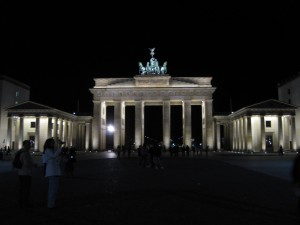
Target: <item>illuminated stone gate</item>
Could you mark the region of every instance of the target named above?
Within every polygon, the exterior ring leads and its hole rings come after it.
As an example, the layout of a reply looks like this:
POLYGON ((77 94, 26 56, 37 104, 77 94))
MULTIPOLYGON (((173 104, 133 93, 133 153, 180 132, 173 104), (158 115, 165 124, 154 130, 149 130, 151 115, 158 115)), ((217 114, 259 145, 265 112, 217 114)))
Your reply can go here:
POLYGON ((166 62, 160 68, 157 60, 153 57, 155 49, 151 49, 151 58, 149 63, 145 67, 139 62, 140 74, 130 78, 94 78, 95 86, 90 90, 93 95, 93 102, 94 106, 92 128, 92 148, 102 150, 106 149, 106 132, 107 128, 106 117, 106 111, 108 106, 114 106, 114 125, 115 129, 114 136, 114 148, 125 143, 125 106, 135 106, 135 148, 144 143, 144 106, 162 106, 163 118, 163 143, 168 150, 170 145, 171 109, 172 105, 182 105, 183 131, 183 144, 191 146, 192 124, 192 116, 191 118, 192 105, 202 105, 202 138, 203 146, 213 146, 213 138, 212 97, 215 89, 211 84, 212 77, 172 77, 167 73, 166 62))

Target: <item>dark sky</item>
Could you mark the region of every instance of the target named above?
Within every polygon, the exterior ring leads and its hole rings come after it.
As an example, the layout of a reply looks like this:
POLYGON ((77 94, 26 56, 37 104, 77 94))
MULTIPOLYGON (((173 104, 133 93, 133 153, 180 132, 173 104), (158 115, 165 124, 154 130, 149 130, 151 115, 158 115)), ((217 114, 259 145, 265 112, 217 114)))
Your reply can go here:
POLYGON ((149 48, 156 47, 155 56, 161 64, 168 61, 168 72, 172 77, 200 76, 213 76, 212 85, 218 88, 214 95, 214 112, 230 112, 230 98, 233 110, 272 98, 277 99, 277 84, 297 73, 300 69, 299 39, 299 9, 295 1, 284 0, 266 4, 260 2, 238 3, 212 1, 189 3, 187 1, 169 4, 163 2, 125 3, 86 4, 81 2, 69 4, 63 3, 9 3, 0 5, 1 26, 0 31, 0 73, 13 77, 31 86, 31 100, 69 112, 76 111, 78 99, 80 112, 92 112, 92 96, 88 90, 94 86, 93 78, 110 77, 132 77, 138 74, 138 61, 145 63, 150 59, 149 48))

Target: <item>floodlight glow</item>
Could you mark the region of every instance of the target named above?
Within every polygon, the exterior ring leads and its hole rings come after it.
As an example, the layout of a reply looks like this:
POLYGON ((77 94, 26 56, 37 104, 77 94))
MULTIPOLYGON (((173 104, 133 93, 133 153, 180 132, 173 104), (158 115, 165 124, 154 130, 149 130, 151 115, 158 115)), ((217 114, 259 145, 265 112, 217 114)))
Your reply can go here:
POLYGON ((108 125, 107 129, 108 131, 108 132, 112 133, 116 130, 115 129, 113 125, 108 125))

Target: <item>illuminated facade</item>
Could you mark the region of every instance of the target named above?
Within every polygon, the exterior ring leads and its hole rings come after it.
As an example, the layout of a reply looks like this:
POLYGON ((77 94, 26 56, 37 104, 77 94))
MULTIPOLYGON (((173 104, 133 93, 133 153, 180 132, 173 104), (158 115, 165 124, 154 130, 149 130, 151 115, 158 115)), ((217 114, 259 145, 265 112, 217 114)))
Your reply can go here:
POLYGON ((202 105, 202 137, 203 145, 213 146, 213 133, 212 96, 215 90, 211 83, 211 77, 172 77, 167 74, 158 74, 154 75, 137 75, 132 78, 95 78, 95 87, 90 90, 93 95, 94 108, 92 130, 92 143, 93 149, 98 149, 102 150, 106 148, 106 131, 107 127, 106 120, 106 110, 107 106, 114 106, 114 123, 115 128, 114 137, 114 148, 125 143, 125 106, 135 106, 135 147, 144 143, 144 107, 156 105, 162 106, 163 122, 163 143, 168 150, 170 143, 170 114, 172 105, 178 105, 182 106, 183 130, 183 144, 191 146, 191 127, 192 123, 191 118, 191 105, 202 105))
POLYGON ((64 141, 68 147, 73 146, 79 149, 91 149, 91 126, 92 116, 79 116, 64 112, 44 105, 29 101, 30 91, 30 87, 27 85, 9 77, 2 75, 0 77, 0 138, 1 142, 0 149, 9 148, 13 150, 21 149, 23 140, 27 139, 32 141, 33 149, 42 151, 45 140, 50 137, 64 141))
POLYGON ((90 149, 90 142, 91 116, 78 116, 55 109, 44 105, 29 101, 7 108, 8 121, 7 119, 7 145, 11 147, 11 149, 21 149, 23 140, 27 139, 32 141, 33 147, 36 150, 42 151, 46 139, 52 137, 56 140, 61 140, 66 142, 65 147, 75 147, 79 149, 90 149))
POLYGON ((171 105, 182 105, 183 131, 183 145, 191 146, 192 142, 192 105, 202 105, 202 141, 204 146, 208 145, 213 147, 213 133, 212 96, 215 90, 211 83, 212 77, 172 77, 167 73, 167 62, 163 62, 163 66, 159 66, 159 62, 154 56, 154 52, 155 48, 150 48, 150 53, 151 57, 145 68, 141 62, 138 63, 140 74, 130 78, 96 78, 94 88, 90 90, 93 95, 94 110, 93 114, 92 137, 92 143, 93 149, 98 149, 102 150, 106 149, 106 143, 107 117, 106 112, 107 106, 114 106, 114 128, 115 126, 113 146, 116 149, 118 145, 122 146, 125 145, 125 106, 135 106, 135 134, 134 143, 136 148, 140 145, 144 144, 144 107, 157 105, 162 106, 163 122, 163 145, 169 150, 171 139, 170 132, 171 122, 171 105))
POLYGON ((299 147, 299 143, 297 143, 296 117, 297 107, 280 101, 272 99, 243 108, 227 116, 214 116, 215 142, 215 148, 219 150, 221 149, 251 152, 278 152, 280 145, 286 150, 297 150, 299 147), (223 129, 223 138, 221 138, 221 126, 223 129))
POLYGON ((74 146, 80 149, 106 150, 107 146, 107 107, 114 106, 114 121, 113 148, 125 145, 126 106, 133 106, 135 111, 134 126, 134 143, 136 148, 145 142, 145 106, 162 106, 162 124, 163 134, 162 141, 167 150, 170 146, 171 138, 171 106, 182 106, 182 121, 183 145, 192 145, 192 105, 201 106, 201 120, 202 146, 217 150, 229 150, 259 152, 277 152, 280 146, 287 150, 295 150, 300 148, 300 141, 295 138, 300 134, 299 89, 300 79, 298 78, 279 86, 279 97, 281 101, 272 99, 243 108, 229 115, 221 116, 213 115, 213 94, 216 88, 211 85, 212 77, 171 77, 167 72, 167 61, 161 67, 154 57, 154 48, 152 48, 150 61, 144 65, 139 61, 139 74, 131 78, 94 78, 95 84, 90 90, 93 95, 93 116, 77 116, 43 105, 29 101, 29 86, 4 76, 0 76, 0 140, 3 145, 16 149, 20 148, 23 140, 30 139, 34 141, 34 148, 41 150, 46 139, 52 137, 65 141, 68 146, 74 146))

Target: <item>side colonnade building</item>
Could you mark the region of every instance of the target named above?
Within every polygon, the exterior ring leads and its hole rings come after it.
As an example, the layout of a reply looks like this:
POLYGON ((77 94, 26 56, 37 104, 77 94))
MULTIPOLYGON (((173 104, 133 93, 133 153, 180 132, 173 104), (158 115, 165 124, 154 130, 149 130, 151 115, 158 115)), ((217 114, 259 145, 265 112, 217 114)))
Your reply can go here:
POLYGON ((278 152, 281 145, 286 150, 290 150, 295 151, 300 148, 300 142, 297 138, 297 134, 299 134, 300 122, 299 111, 298 107, 278 100, 270 99, 241 109, 227 116, 214 116, 215 141, 214 145, 216 149, 220 150, 223 149, 237 151, 264 152, 278 152), (221 127, 223 131, 223 135, 221 138, 221 127))
POLYGON ((26 139, 31 140, 34 149, 36 150, 43 151, 43 146, 46 139, 52 137, 56 140, 64 141, 66 147, 74 147, 87 150, 90 149, 90 133, 92 117, 88 116, 78 116, 68 113, 40 104, 31 101, 30 100, 7 109, 8 122, 7 129, 7 144, 13 150, 22 148, 22 141, 26 139))

